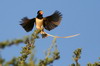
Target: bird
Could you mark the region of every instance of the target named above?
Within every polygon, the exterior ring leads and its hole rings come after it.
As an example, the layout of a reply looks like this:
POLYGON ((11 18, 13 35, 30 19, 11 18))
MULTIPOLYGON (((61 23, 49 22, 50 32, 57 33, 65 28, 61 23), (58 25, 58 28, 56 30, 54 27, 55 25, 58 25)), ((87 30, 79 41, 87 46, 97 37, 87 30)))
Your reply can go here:
POLYGON ((41 29, 40 35, 41 33, 42 37, 43 38, 44 38, 48 36, 46 33, 45 31, 44 33, 44 29, 48 30, 49 31, 50 31, 55 28, 60 24, 62 19, 62 15, 60 11, 56 10, 54 13, 49 16, 43 17, 44 12, 41 10, 40 9, 37 13, 37 16, 34 18, 30 19, 27 17, 22 18, 20 22, 20 24, 24 29, 27 33, 28 32, 32 31, 32 30, 35 24, 37 30, 38 28, 40 30, 41 29))

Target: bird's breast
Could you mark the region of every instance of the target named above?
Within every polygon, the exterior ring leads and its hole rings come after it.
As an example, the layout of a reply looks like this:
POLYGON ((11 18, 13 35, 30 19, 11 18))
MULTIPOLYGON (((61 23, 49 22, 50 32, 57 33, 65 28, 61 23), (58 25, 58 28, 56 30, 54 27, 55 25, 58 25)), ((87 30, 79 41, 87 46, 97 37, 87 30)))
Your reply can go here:
POLYGON ((36 27, 42 27, 43 25, 43 19, 40 19, 36 18, 36 27))

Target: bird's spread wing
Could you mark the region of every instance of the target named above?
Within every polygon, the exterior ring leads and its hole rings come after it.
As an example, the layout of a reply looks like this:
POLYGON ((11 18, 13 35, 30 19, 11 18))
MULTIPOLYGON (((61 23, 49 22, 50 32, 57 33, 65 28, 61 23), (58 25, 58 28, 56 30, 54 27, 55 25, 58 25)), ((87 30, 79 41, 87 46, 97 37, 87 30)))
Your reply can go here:
POLYGON ((30 19, 26 17, 25 16, 22 20, 20 25, 24 28, 26 32, 28 32, 32 30, 34 26, 35 18, 31 19, 30 19))
POLYGON ((58 26, 60 23, 62 18, 62 14, 58 11, 55 11, 53 14, 44 18, 43 25, 45 29, 50 31, 51 30, 58 26))

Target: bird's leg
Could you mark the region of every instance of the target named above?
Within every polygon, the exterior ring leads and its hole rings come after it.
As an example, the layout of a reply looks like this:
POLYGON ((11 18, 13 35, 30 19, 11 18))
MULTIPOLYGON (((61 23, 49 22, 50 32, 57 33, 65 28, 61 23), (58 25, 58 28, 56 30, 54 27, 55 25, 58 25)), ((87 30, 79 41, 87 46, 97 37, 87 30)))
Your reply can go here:
POLYGON ((45 31, 44 33, 44 29, 42 29, 40 33, 41 33, 42 37, 43 38, 48 37, 48 35, 45 31))
POLYGON ((46 31, 45 33, 43 28, 40 33, 42 34, 46 34, 46 31))
POLYGON ((42 35, 42 38, 44 38, 48 36, 48 35, 45 31, 44 33, 44 28, 39 26, 36 26, 37 29, 41 30, 40 34, 42 35))

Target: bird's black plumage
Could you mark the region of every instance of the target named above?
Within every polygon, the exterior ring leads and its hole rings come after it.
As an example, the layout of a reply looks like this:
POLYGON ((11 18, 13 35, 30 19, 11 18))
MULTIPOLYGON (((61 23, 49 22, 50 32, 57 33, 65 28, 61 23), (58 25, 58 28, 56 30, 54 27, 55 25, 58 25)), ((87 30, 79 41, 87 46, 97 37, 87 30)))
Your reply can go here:
MULTIPOLYGON (((59 11, 56 11, 52 15, 46 17, 43 17, 43 12, 40 10, 37 13, 38 14, 36 18, 30 19, 29 18, 25 17, 22 20, 20 25, 25 29, 25 31, 29 32, 30 31, 33 29, 35 23, 36 27, 38 27, 41 28, 42 25, 46 30, 49 30, 49 31, 55 28, 56 27, 60 24, 62 18, 62 14, 59 11), (41 21, 42 21, 42 22, 41 21), (41 23, 40 22, 41 22, 41 23)), ((37 29, 38 29, 38 28, 37 29)))
POLYGON ((50 31, 51 30, 58 26, 60 23, 62 18, 62 14, 58 11, 55 11, 52 15, 45 17, 44 20, 43 25, 45 29, 50 31))
POLYGON ((31 19, 30 19, 26 17, 25 16, 22 20, 20 25, 24 28, 26 32, 28 32, 32 30, 34 26, 35 18, 31 19))

